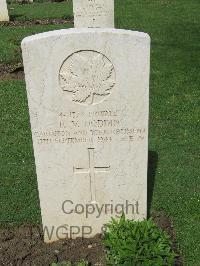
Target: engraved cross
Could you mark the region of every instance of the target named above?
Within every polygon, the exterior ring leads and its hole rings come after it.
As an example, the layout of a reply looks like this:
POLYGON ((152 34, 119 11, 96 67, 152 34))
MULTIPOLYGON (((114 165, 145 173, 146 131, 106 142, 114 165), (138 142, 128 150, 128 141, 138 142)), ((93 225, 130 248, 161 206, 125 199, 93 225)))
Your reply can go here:
POLYGON ((95 178, 95 174, 98 173, 105 172, 109 172, 110 170, 110 166, 106 167, 99 167, 95 166, 94 153, 94 148, 88 148, 89 168, 78 168, 74 167, 73 169, 74 173, 79 174, 88 174, 90 178, 90 189, 91 199, 91 203, 96 203, 96 193, 95 178))

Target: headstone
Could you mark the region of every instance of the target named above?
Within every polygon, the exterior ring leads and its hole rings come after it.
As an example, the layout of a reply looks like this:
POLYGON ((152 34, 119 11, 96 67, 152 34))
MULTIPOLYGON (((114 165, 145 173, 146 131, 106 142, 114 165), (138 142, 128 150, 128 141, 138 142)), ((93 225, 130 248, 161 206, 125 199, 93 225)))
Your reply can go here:
POLYGON ((114 28, 114 0, 74 0, 73 2, 74 18, 74 24, 76 28, 114 28))
POLYGON ((39 34, 25 38, 22 43, 22 48, 33 143, 45 242, 51 242, 62 238, 91 237, 103 231, 103 225, 113 217, 120 217, 124 212, 127 218, 139 220, 146 218, 147 212, 147 170, 148 136, 149 75, 150 59, 150 37, 144 33, 113 29, 67 29, 39 34))
POLYGON ((0 0, 0 21, 9 21, 9 17, 8 12, 6 0, 0 0))
POLYGON ((33 3, 33 0, 18 0, 19 3, 24 4, 33 3))

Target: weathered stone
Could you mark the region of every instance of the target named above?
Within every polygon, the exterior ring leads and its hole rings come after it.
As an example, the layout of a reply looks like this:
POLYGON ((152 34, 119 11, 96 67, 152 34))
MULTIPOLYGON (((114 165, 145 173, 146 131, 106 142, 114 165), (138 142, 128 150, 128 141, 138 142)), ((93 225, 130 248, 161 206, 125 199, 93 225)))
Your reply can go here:
POLYGON ((114 28, 114 0, 73 0, 74 19, 74 23, 76 28, 114 28))
POLYGON ((6 0, 1 0, 0 3, 0 21, 9 21, 9 17, 8 12, 6 0))
POLYGON ((81 236, 90 237, 102 231, 103 225, 109 221, 111 217, 118 217, 124 212, 128 218, 141 219, 146 218, 147 208, 147 164, 148 142, 149 68, 150 42, 148 34, 123 30, 107 29, 68 29, 40 34, 25 38, 22 44, 23 56, 35 158, 43 225, 45 233, 45 241, 50 242, 60 238, 81 236))

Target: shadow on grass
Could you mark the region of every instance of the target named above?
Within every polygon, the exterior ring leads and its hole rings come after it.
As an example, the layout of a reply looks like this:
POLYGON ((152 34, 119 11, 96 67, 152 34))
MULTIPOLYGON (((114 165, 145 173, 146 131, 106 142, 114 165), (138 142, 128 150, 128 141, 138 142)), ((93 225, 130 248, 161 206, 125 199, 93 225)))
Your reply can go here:
POLYGON ((73 22, 74 16, 70 15, 65 15, 67 16, 63 16, 62 19, 68 20, 72 20, 73 22))
POLYGON ((154 185, 156 170, 157 168, 158 156, 157 152, 153 151, 149 151, 148 156, 148 168, 147 183, 147 192, 148 190, 147 199, 147 216, 149 219, 153 194, 154 185))
POLYGON ((18 18, 22 18, 23 17, 24 19, 24 15, 19 15, 16 14, 8 16, 10 17, 10 21, 14 21, 18 18))

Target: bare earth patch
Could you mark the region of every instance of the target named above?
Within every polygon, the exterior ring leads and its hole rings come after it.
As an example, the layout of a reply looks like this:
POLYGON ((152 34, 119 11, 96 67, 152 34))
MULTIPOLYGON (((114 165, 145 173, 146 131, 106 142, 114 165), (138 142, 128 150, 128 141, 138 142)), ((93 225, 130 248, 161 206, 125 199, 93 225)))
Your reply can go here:
MULTIPOLYGON (((43 235, 41 227, 37 226, 22 226, 16 229, 0 229, 0 265, 21 266, 47 266, 54 262, 70 261, 73 263, 84 258, 86 260, 92 265, 106 266, 105 254, 105 250, 102 243, 102 235, 97 235, 96 237, 87 239, 78 238, 74 240, 70 239, 66 240, 61 240, 51 244, 45 244, 43 241, 43 235)), ((156 224, 170 235, 173 241, 173 248, 177 254, 178 253, 175 240, 175 234, 173 230, 173 227, 168 217, 167 217, 162 213, 154 214, 153 218, 156 224)), ((181 256, 177 258, 174 266, 182 266, 183 264, 181 256)))
POLYGON ((158 212, 160 213, 153 213, 153 219, 156 225, 163 230, 167 232, 167 233, 170 237, 172 241, 172 248, 175 252, 177 255, 177 257, 175 261, 175 265, 173 266, 182 266, 183 264, 183 262, 181 256, 179 256, 179 251, 177 247, 176 240, 176 235, 174 230, 173 225, 170 220, 163 212, 158 212))
POLYGON ((30 20, 20 21, 16 21, 0 22, 0 27, 5 26, 21 26, 38 25, 46 25, 53 24, 51 25, 68 24, 73 24, 73 18, 68 18, 64 19, 60 18, 55 18, 57 19, 40 19, 30 20))
POLYGON ((14 66, 2 64, 0 64, 0 80, 23 80, 24 78, 24 73, 23 66, 21 66, 21 64, 14 65, 14 66))
POLYGON ((44 266, 51 265, 52 262, 57 262, 68 261, 75 262, 81 259, 85 259, 92 265, 106 265, 105 260, 105 252, 102 245, 102 241, 101 236, 97 235, 96 237, 90 239, 86 239, 78 238, 74 240, 61 240, 51 244, 47 244, 43 243, 43 236, 39 227, 23 226, 17 229, 4 229, 0 230, 0 265, 18 265, 22 266, 29 265, 44 266))

